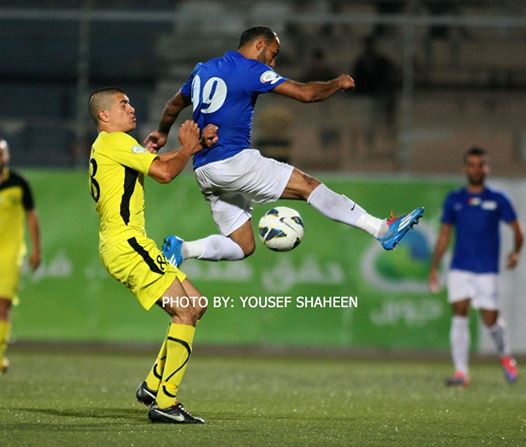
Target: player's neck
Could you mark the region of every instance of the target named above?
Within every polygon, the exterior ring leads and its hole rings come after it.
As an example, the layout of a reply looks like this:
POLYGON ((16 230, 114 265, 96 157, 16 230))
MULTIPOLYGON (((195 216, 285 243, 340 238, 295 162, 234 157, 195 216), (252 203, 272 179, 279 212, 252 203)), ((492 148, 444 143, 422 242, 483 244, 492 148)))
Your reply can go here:
POLYGON ((238 49, 237 48, 237 52, 247 59, 250 59, 257 60, 257 56, 250 48, 242 47, 238 49))
POLYGON ((475 194, 479 194, 483 192, 485 188, 485 185, 483 184, 468 184, 466 189, 467 189, 468 192, 475 194))

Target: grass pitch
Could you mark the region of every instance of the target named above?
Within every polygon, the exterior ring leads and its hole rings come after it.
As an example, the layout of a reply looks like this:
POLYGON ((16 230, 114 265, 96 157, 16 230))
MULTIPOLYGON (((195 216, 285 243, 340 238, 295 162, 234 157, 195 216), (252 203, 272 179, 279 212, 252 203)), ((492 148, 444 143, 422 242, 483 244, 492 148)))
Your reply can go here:
POLYGON ((452 370, 448 362, 396 361, 312 358, 305 359, 200 356, 198 345, 187 371, 179 397, 189 410, 207 420, 205 426, 185 426, 150 424, 145 409, 134 400, 134 392, 155 355, 54 352, 32 352, 17 350, 15 345, 10 352, 12 368, 7 375, 0 377, 0 446, 173 446, 515 446, 526 445, 526 379, 512 386, 504 382, 499 366, 495 363, 475 364, 472 369, 473 384, 469 389, 446 389, 441 382, 452 370))

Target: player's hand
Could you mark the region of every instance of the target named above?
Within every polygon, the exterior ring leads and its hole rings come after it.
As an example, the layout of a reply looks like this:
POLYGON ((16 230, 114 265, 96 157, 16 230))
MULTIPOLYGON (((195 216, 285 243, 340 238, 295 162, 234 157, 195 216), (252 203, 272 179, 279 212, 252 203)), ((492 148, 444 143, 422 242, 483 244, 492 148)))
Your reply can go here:
POLYGON ((433 269, 432 268, 429 278, 428 283, 430 291, 435 294, 439 292, 440 291, 438 271, 433 269))
POLYGON ((164 133, 157 130, 152 132, 145 138, 144 143, 145 146, 150 152, 155 153, 165 145, 167 140, 167 134, 164 133))
POLYGON ((509 269, 513 269, 518 265, 519 259, 519 254, 515 252, 511 252, 508 256, 507 261, 507 268, 509 269))
POLYGON ((39 266, 41 262, 41 256, 39 251, 33 251, 30 256, 29 259, 29 265, 32 271, 35 271, 39 266))
POLYGON ((192 155, 198 152, 203 148, 200 143, 200 130, 198 126, 195 122, 191 120, 186 120, 180 127, 178 138, 183 150, 189 151, 192 155))
POLYGON ((355 82, 353 78, 349 75, 341 75, 337 78, 336 78, 340 86, 340 89, 345 91, 350 90, 355 88, 355 82))
POLYGON ((218 142, 219 137, 218 136, 218 128, 216 125, 212 124, 208 124, 203 130, 202 132, 200 144, 204 147, 210 147, 214 145, 218 142))

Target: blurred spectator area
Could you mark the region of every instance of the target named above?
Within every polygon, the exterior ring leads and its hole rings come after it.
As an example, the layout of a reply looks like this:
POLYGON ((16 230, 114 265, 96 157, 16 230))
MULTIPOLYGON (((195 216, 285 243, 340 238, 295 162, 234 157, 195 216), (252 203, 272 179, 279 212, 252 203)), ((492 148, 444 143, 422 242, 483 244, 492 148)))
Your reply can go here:
POLYGON ((105 85, 117 85, 127 90, 137 111, 140 127, 136 136, 140 138, 155 126, 165 101, 176 92, 196 63, 237 47, 240 32, 251 25, 268 24, 280 34, 282 45, 277 70, 289 78, 301 79, 317 50, 323 52, 325 63, 338 73, 349 73, 366 37, 374 38, 379 51, 399 67, 403 78, 396 96, 395 120, 379 118, 371 102, 360 95, 340 93, 325 103, 306 105, 266 94, 258 100, 258 112, 264 112, 264 120, 256 122, 255 141, 287 141, 287 159, 306 169, 356 171, 448 173, 458 166, 458 157, 468 145, 479 144, 491 151, 494 173, 520 175, 526 174, 526 22, 526 3, 508 0, 440 0, 272 1, 156 0, 151 2, 110 0, 0 1, 0 133, 11 142, 14 164, 73 167, 84 163, 95 130, 84 115, 86 135, 79 138, 78 111, 88 98, 78 100, 80 72, 87 74, 88 90, 105 85), (79 19, 90 11, 86 66, 79 65, 79 19), (273 109, 288 117, 285 138, 269 133, 268 123, 273 109))

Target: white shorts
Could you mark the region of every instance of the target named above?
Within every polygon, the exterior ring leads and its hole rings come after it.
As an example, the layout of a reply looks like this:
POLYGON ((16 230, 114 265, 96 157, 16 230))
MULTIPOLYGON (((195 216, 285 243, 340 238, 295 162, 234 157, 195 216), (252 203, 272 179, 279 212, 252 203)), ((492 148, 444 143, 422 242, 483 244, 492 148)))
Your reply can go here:
POLYGON ((498 291, 498 275, 494 273, 487 273, 481 274, 458 270, 451 270, 448 275, 447 279, 448 293, 448 301, 451 303, 467 299, 471 300, 472 307, 476 309, 500 310, 500 299, 498 291))
POLYGON ((264 157, 255 149, 246 149, 230 158, 207 164, 196 169, 195 173, 198 183, 205 198, 210 204, 214 221, 223 235, 228 236, 252 217, 252 203, 267 203, 277 201, 281 196, 292 174, 294 167, 288 164, 264 157))

